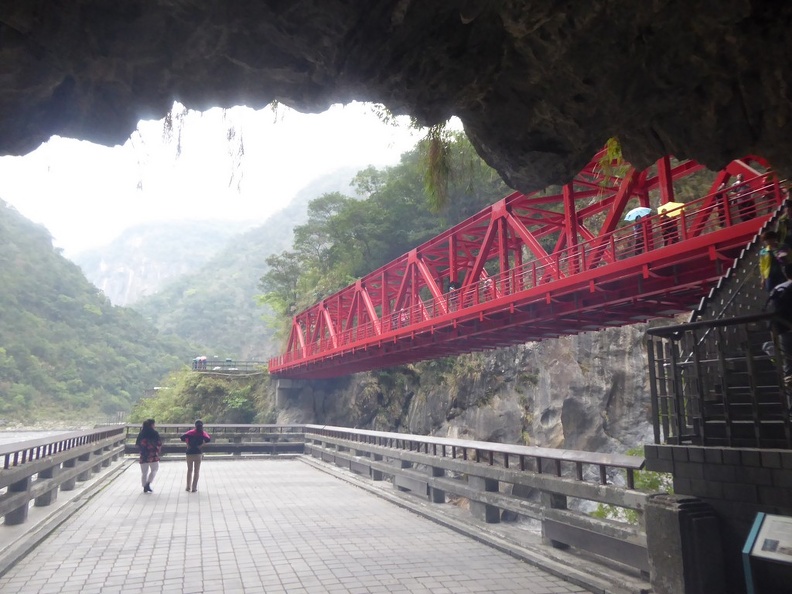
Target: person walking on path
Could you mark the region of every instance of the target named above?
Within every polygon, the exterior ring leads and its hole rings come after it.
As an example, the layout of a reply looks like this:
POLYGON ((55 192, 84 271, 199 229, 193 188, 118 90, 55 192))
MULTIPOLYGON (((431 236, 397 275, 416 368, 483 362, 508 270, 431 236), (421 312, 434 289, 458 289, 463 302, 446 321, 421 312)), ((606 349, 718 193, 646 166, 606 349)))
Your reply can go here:
MULTIPOLYGON (((784 377, 784 383, 787 390, 792 389, 792 287, 792 264, 787 264, 783 270, 786 281, 776 286, 770 294, 767 303, 772 305, 772 311, 777 315, 777 320, 773 322, 774 330, 778 335, 781 353, 783 358, 782 365, 784 377)), ((789 391, 786 395, 789 399, 789 391)))
POLYGON ((155 419, 147 419, 143 424, 136 440, 136 444, 139 448, 140 454, 141 479, 144 493, 152 493, 151 485, 157 473, 159 466, 160 454, 162 443, 159 433, 155 429, 155 419))
POLYGON ((788 192, 782 189, 782 193, 787 197, 784 202, 784 211, 779 219, 776 227, 776 231, 778 234, 780 243, 792 246, 792 199, 788 199, 788 192))
POLYGON ((194 428, 180 436, 180 440, 187 443, 186 457, 187 465, 187 474, 186 491, 196 492, 202 458, 203 455, 201 449, 203 444, 211 441, 211 436, 203 430, 203 422, 196 419, 194 428))
POLYGON ((788 246, 779 245, 779 236, 777 232, 771 230, 763 233, 762 237, 763 245, 760 251, 759 260, 760 275, 763 287, 769 294, 778 285, 782 283, 786 280, 784 273, 784 267, 787 263, 790 250, 788 246))

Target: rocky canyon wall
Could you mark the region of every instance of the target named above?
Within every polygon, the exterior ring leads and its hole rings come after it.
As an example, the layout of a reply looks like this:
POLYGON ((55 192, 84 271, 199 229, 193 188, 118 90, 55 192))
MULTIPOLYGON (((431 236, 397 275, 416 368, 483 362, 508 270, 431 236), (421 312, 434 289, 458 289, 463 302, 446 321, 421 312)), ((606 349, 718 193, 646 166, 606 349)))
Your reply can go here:
POLYGON ((648 372, 644 339, 645 323, 632 326, 527 344, 491 352, 465 355, 458 358, 433 361, 391 370, 359 374, 351 378, 306 382, 282 403, 278 423, 318 423, 469 439, 596 451, 621 452, 652 440, 648 372))

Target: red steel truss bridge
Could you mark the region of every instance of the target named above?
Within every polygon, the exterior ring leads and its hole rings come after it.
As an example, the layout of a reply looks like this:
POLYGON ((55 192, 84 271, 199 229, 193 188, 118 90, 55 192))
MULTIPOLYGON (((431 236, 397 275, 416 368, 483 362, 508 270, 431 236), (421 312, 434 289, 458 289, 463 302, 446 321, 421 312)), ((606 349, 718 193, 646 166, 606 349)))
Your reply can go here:
POLYGON ((607 160, 603 150, 570 182, 559 189, 524 194, 515 192, 293 317, 286 353, 269 360, 270 374, 285 378, 328 378, 390 366, 633 323, 692 310, 783 202, 780 182, 765 160, 754 156, 736 160, 715 175, 696 162, 665 157, 643 171, 607 160), (627 223, 631 210, 641 207, 652 208, 650 215, 627 223), (698 186, 678 184, 686 178, 699 179, 698 186), (689 196, 690 187, 700 187, 700 196, 689 196), (665 216, 657 212, 680 203, 665 216))

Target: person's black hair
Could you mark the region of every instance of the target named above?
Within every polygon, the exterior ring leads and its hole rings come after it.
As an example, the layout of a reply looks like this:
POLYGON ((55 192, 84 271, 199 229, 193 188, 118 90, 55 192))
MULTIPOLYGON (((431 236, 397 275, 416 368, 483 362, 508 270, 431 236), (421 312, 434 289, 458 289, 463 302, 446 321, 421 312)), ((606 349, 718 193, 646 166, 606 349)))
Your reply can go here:
POLYGON ((203 423, 204 424, 202 420, 199 419, 195 421, 195 426, 196 428, 201 427, 203 427, 203 423))
POLYGON ((776 240, 781 239, 779 235, 776 231, 770 230, 766 231, 762 234, 762 239, 766 241, 767 240, 776 240))
POLYGON ((141 429, 137 437, 135 444, 139 446, 142 439, 150 439, 155 441, 159 439, 159 433, 154 428, 155 420, 150 418, 144 421, 141 429))
POLYGON ((783 271, 786 278, 792 280, 792 263, 788 263, 784 265, 783 271))

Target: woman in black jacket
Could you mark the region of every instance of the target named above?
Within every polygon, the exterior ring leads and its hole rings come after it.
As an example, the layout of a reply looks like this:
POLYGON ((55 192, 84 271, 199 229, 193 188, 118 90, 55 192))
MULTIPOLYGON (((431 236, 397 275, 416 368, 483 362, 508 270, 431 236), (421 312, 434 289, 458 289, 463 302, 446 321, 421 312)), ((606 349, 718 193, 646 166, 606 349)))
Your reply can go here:
POLYGON ((159 433, 155 429, 155 419, 147 419, 143 424, 137 438, 136 443, 140 450, 141 479, 144 493, 152 493, 151 485, 157 473, 159 466, 160 454, 162 443, 159 433))

